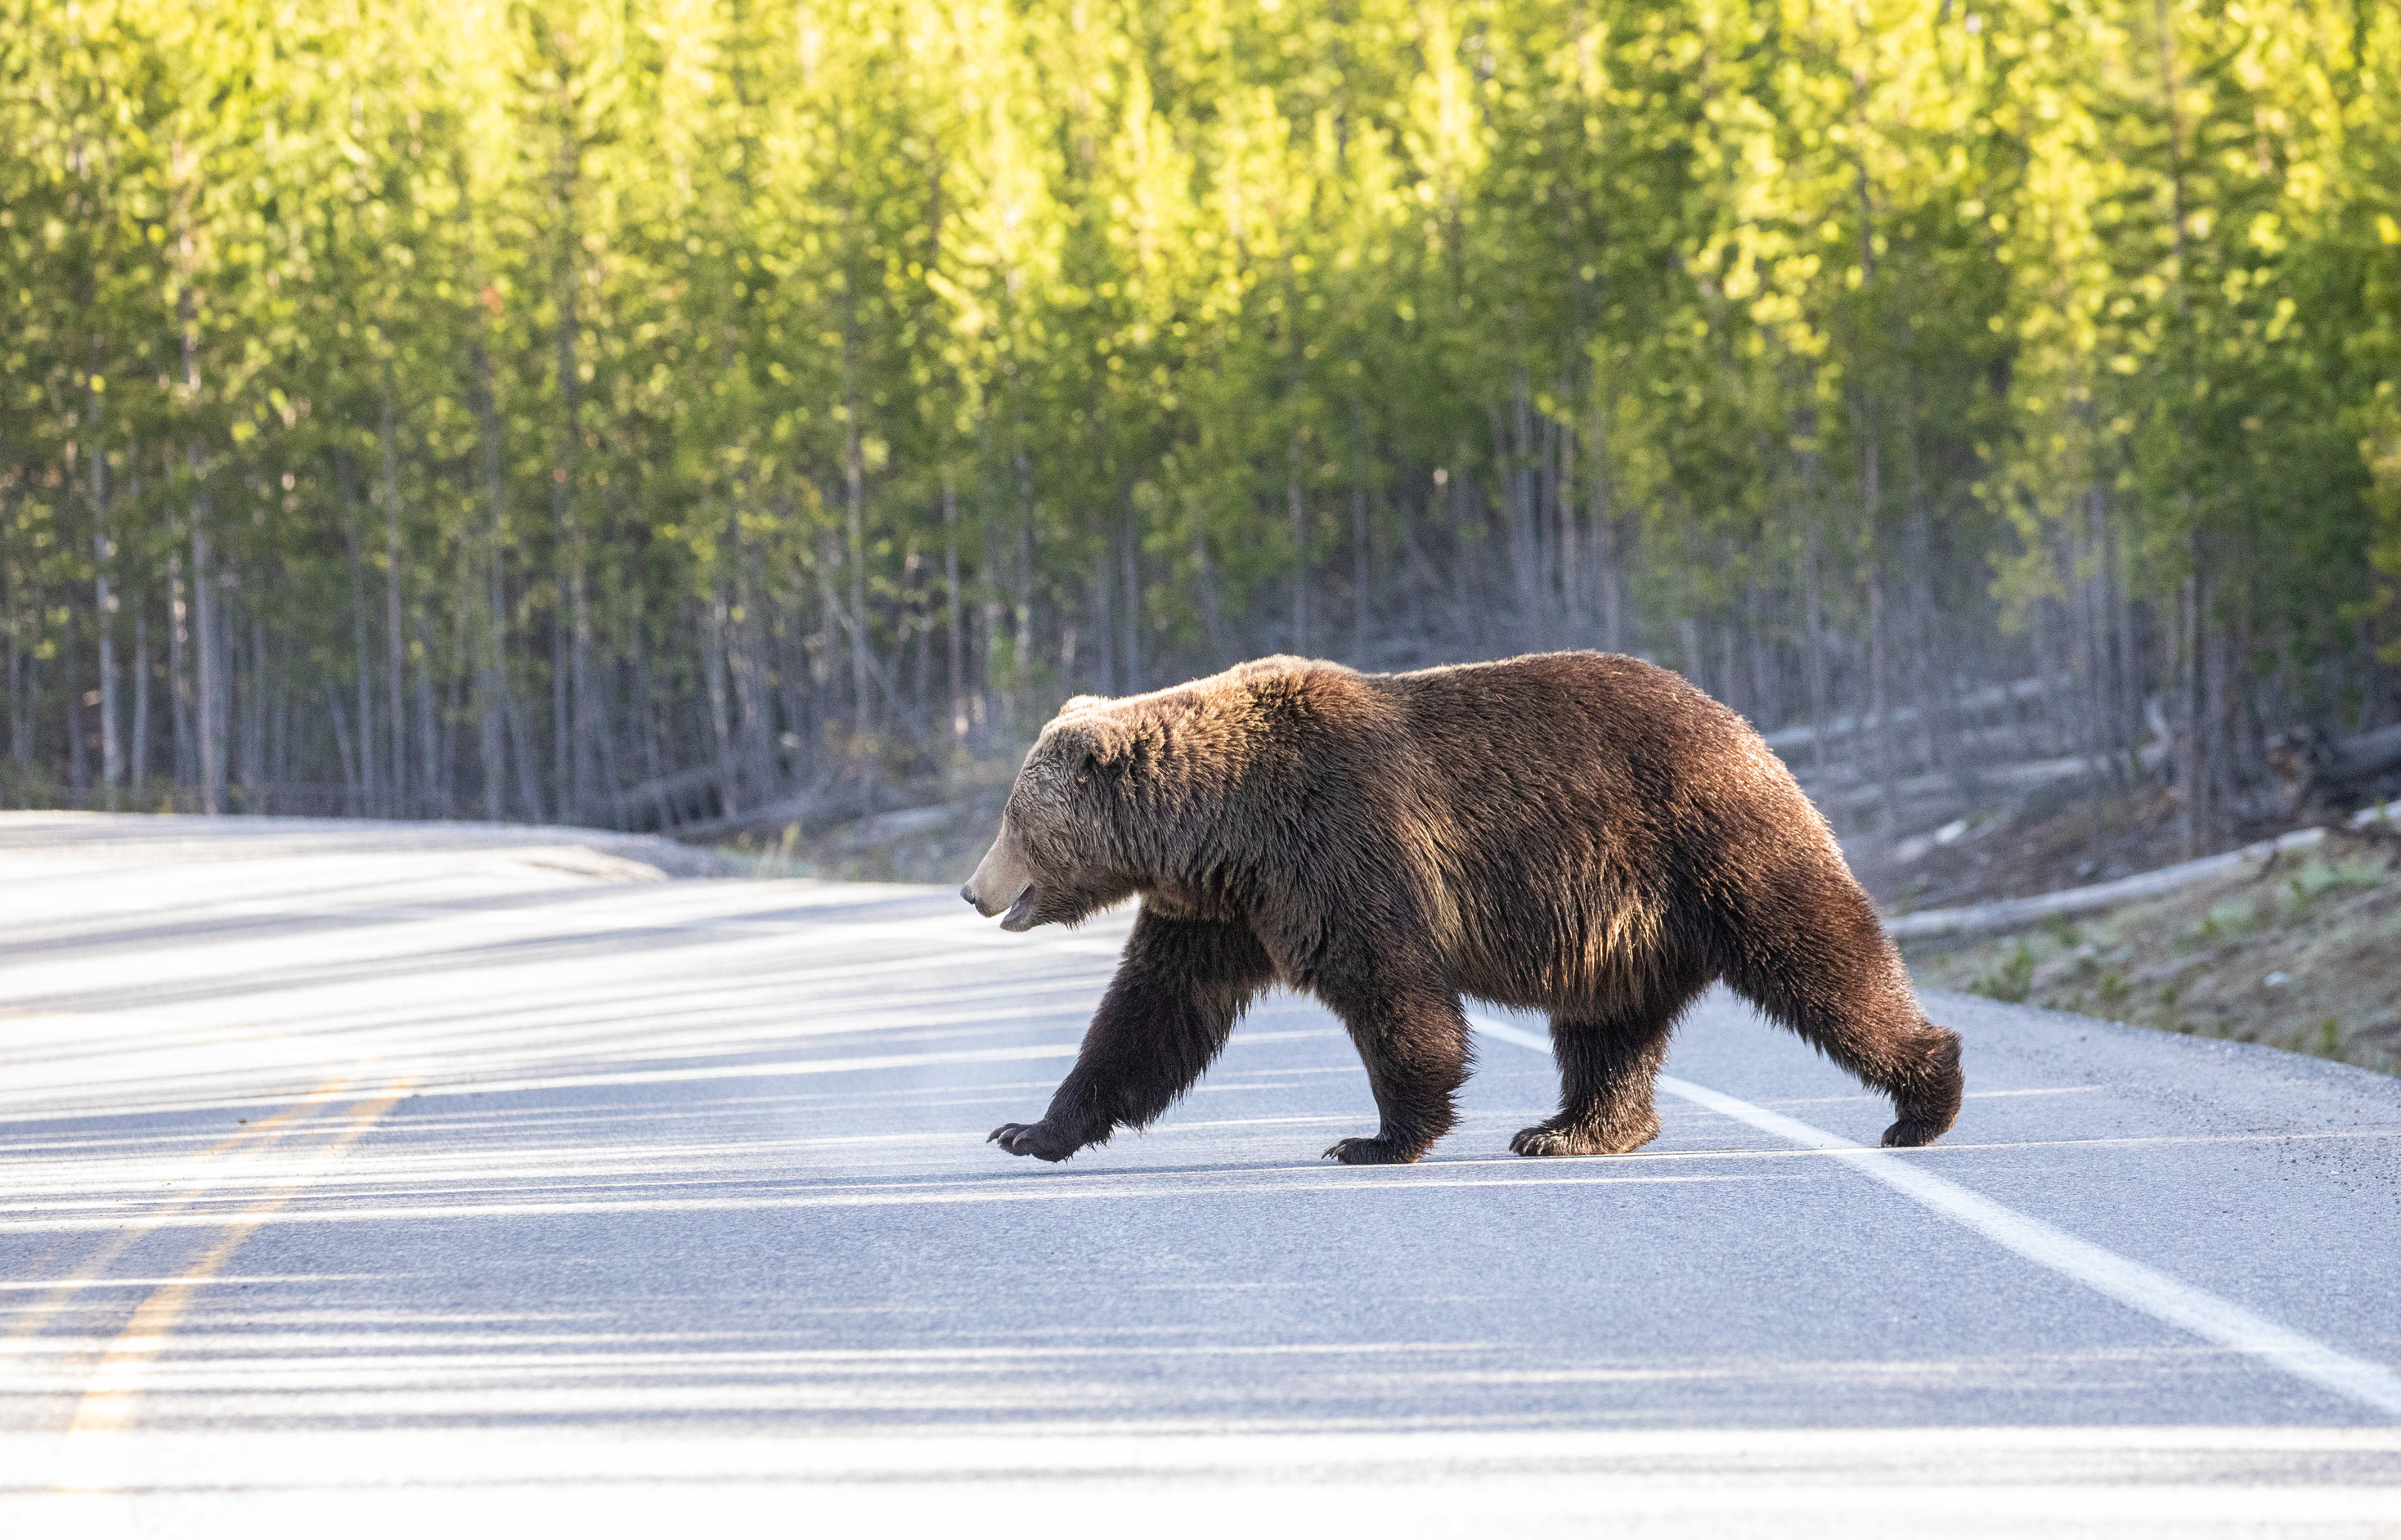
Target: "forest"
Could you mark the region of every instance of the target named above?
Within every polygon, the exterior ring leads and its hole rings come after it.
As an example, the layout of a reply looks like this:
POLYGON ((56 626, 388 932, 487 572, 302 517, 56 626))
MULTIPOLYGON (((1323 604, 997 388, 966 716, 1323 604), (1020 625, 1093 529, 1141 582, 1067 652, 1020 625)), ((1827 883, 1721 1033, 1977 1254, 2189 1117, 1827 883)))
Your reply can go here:
POLYGON ((1683 673, 1767 731, 1839 824, 1923 827, 1943 786, 2075 775, 2172 796, 2189 852, 2223 846, 2274 789, 2276 744, 2370 732, 2401 714, 2401 7, 2350 0, 0 0, 0 629, 6 629, 7 804, 512 819, 672 830, 776 808, 816 820, 908 805, 965 766, 1007 760, 1070 693, 1137 693, 1274 651, 1391 669, 1571 645, 1638 653, 1683 673))

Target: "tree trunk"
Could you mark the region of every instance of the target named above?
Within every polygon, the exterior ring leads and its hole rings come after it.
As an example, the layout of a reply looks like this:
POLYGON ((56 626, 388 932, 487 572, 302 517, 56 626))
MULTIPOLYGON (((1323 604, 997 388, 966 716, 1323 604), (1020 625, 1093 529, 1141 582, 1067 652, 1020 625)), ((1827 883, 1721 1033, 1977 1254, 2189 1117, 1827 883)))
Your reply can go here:
POLYGON ((344 780, 344 810, 354 812, 363 804, 364 792, 357 766, 364 762, 354 751, 345 707, 338 687, 329 681, 324 691, 336 740, 338 766, 344 780))
POLYGON ((84 791, 89 783, 83 714, 86 709, 77 664, 79 652, 76 640, 74 611, 68 608, 57 646, 64 685, 64 722, 68 749, 68 787, 74 791, 84 791))
POLYGON ((129 763, 130 791, 138 798, 144 791, 150 761, 149 732, 151 681, 151 662, 148 648, 146 594, 136 591, 134 607, 133 714, 129 763))
MULTIPOLYGON (((195 658, 196 705, 201 812, 213 817, 225 811, 226 782, 226 684, 216 612, 217 599, 209 527, 213 522, 213 511, 204 481, 197 493, 192 511, 193 650, 195 658)), ((198 449, 191 450, 193 474, 200 474, 198 449)))
POLYGON ((1102 549, 1095 560, 1089 598, 1091 628, 1095 635, 1098 670, 1095 688, 1098 694, 1107 698, 1118 694, 1114 666, 1114 625, 1111 608, 1110 546, 1113 543, 1104 530, 1102 549))
POLYGON ((2204 746, 2206 668, 2202 658, 2208 590, 2200 530, 2194 529, 2189 545, 2192 567, 2181 589, 2179 679, 2181 708, 2179 768, 2182 798, 2182 839, 2184 859, 2195 859, 2204 851, 2211 835, 2207 801, 2211 777, 2204 746))
POLYGON ((955 483, 951 470, 946 466, 943 473, 943 500, 947 680, 952 736, 954 741, 964 741, 969 728, 964 653, 963 615, 958 540, 958 514, 955 483))
MULTIPOLYGON (((1577 455, 1576 435, 1571 419, 1563 417, 1552 421, 1557 442, 1554 457, 1555 550, 1560 612, 1570 637, 1582 639, 1585 603, 1583 561, 1578 536, 1574 470, 1577 455)), ((1570 394, 1569 380, 1563 376, 1557 384, 1563 412, 1570 394)))
POLYGON ((704 648, 705 692, 717 766, 721 816, 732 818, 738 813, 742 800, 739 772, 734 749, 732 714, 727 683, 727 648, 730 607, 721 572, 711 591, 706 619, 704 648))
POLYGON ((284 698, 272 690, 268 681, 269 660, 265 621, 254 602, 252 609, 249 681, 245 697, 243 758, 245 765, 243 779, 245 811, 254 815, 268 813, 273 782, 281 777, 268 757, 267 740, 270 703, 284 698))
POLYGON ((1213 666, 1222 667, 1231 660, 1231 650, 1227 639, 1220 605, 1217 581, 1204 532, 1195 531, 1194 553, 1198 575, 1204 627, 1210 641, 1213 666))
POLYGON ((186 653, 191 651, 192 611, 185 593, 180 541, 171 533, 167 565, 170 626, 169 674, 173 756, 172 779, 176 795, 198 782, 198 748, 194 695, 186 653))
POLYGON ((1364 415, 1359 396, 1354 392, 1351 398, 1351 504, 1353 567, 1352 598, 1353 621, 1352 664, 1363 668, 1367 666, 1368 624, 1371 612, 1368 502, 1365 480, 1364 415))
POLYGON ((1029 457, 1020 448, 1014 459, 1018 474, 1021 516, 1018 530, 1018 598, 1014 617, 1014 653, 1011 684, 1008 698, 1008 713, 1012 729, 1020 724, 1020 714, 1026 703, 1022 694, 1031 681, 1028 674, 1035 643, 1035 618, 1034 612, 1036 544, 1035 512, 1029 457))
POLYGON ((420 758, 418 781, 426 817, 447 818, 457 814, 447 770, 448 755, 438 732, 436 654, 431 621, 421 609, 416 618, 417 638, 421 656, 417 683, 418 746, 420 758))
POLYGON ((1309 653, 1310 623, 1309 580, 1310 566, 1308 520, 1301 474, 1302 433, 1297 420, 1290 438, 1286 493, 1294 564, 1292 581, 1292 645, 1295 654, 1305 656, 1309 653))
POLYGON ((1624 553, 1622 548, 1620 516, 1613 502, 1613 481, 1609 458, 1605 405, 1600 401, 1597 378, 1590 440, 1595 474, 1590 508, 1601 612, 1602 647, 1611 653, 1625 651, 1624 599, 1624 553))
MULTIPOLYGON (((198 443, 185 445, 186 469, 195 481, 190 513, 198 764, 202 813, 213 816, 223 812, 226 789, 226 723, 224 670, 215 619, 216 600, 210 536, 213 515, 207 461, 198 443)), ((178 313, 186 399, 197 401, 201 386, 198 362, 199 323, 196 296, 187 277, 178 283, 178 313)), ((193 244, 188 224, 179 219, 178 249, 181 260, 188 264, 193 244)), ((183 146, 177 144, 174 158, 185 161, 183 146)))
MULTIPOLYGON (((386 683, 390 709, 388 722, 390 797, 395 817, 411 815, 407 769, 403 584, 403 557, 392 381, 387 369, 381 391, 379 432, 387 563, 385 577, 386 683)), ((419 667, 431 667, 430 654, 419 667)))
POLYGON ((1828 686, 1821 575, 1821 529, 1814 509, 1808 515, 1804 529, 1803 568, 1805 635, 1815 770, 1821 781, 1828 772, 1828 686))
POLYGON ((388 812, 378 792, 373 724, 376 717, 372 681, 376 671, 372 655, 371 630, 366 603, 355 467, 347 450, 336 450, 336 476, 342 511, 351 608, 354 674, 358 711, 358 793, 364 811, 372 816, 388 812))
POLYGON ((560 736, 557 793, 571 800, 577 818, 588 816, 595 795, 595 747, 601 735, 591 676, 593 628, 587 587, 587 554, 575 503, 581 440, 578 282, 575 268, 577 243, 573 199, 577 163, 574 144, 562 142, 556 192, 561 215, 560 261, 554 285, 556 304, 556 378, 564 412, 558 459, 552 471, 554 523, 566 614, 556 625, 567 633, 564 657, 554 647, 555 716, 560 736))
POLYGON ((1128 499, 1126 507, 1121 549, 1123 585, 1123 655, 1129 694, 1139 694, 1147 688, 1142 640, 1142 588, 1139 558, 1141 541, 1138 512, 1128 499))
POLYGON ((106 456, 97 430, 101 395, 95 389, 87 395, 94 431, 89 452, 93 520, 92 532, 95 579, 95 624, 102 745, 102 785, 110 791, 109 804, 115 805, 115 793, 125 781, 124 752, 118 731, 117 674, 115 648, 115 626, 117 602, 111 584, 115 544, 108 532, 109 492, 106 456))
POLYGON ((843 359, 845 387, 844 460, 846 528, 854 694, 854 753, 860 755, 860 772, 871 807, 876 773, 874 692, 865 570, 867 561, 863 528, 863 452, 858 419, 858 396, 856 378, 856 342, 846 325, 843 359))

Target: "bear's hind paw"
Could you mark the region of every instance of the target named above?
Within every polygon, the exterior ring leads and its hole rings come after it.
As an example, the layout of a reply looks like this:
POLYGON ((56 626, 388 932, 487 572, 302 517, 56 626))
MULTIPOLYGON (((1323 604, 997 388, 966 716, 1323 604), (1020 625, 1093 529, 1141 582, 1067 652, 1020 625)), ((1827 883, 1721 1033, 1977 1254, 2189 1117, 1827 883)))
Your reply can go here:
POLYGON ((1408 1150, 1395 1142, 1383 1138, 1351 1137, 1340 1140, 1324 1151, 1324 1158, 1336 1159, 1348 1165, 1414 1163, 1420 1152, 1408 1150))
POLYGON ((1882 1146, 1886 1148, 1915 1148, 1930 1145, 1952 1126, 1950 1121, 1904 1118, 1889 1126, 1882 1136, 1882 1146))
POLYGON ((1073 1155, 1081 1145, 1065 1141, 1044 1123, 1027 1124, 1011 1122, 1003 1124, 987 1136, 987 1142, 996 1142, 1008 1153, 1021 1156, 1031 1155, 1051 1162, 1061 1162, 1073 1155))

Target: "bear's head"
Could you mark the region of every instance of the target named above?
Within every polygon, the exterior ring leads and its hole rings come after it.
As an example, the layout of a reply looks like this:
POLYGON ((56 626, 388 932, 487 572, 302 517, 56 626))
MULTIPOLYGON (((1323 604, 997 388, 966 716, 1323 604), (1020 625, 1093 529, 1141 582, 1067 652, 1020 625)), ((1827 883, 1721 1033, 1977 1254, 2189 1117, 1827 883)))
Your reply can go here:
POLYGON ((960 893, 1011 931, 1050 923, 1073 924, 1136 894, 1159 904, 1214 906, 1227 899, 1236 871, 1247 868, 1259 818, 1244 812, 1257 795, 1251 780, 1258 771, 1288 799, 1301 798, 1308 775, 1291 723, 1329 703, 1301 706, 1310 680, 1355 679, 1341 667, 1281 656, 1257 660, 1213 677, 1119 699, 1080 695, 1066 701, 1030 750, 1006 804, 1000 834, 960 893))
POLYGON ((1045 923, 1075 923, 1132 895, 1142 883, 1133 862, 1113 836, 1109 726, 1092 713, 1108 703, 1088 696, 1072 699, 1044 730, 1025 760, 1006 803, 999 834, 960 893, 984 915, 1002 914, 1002 928, 1019 932, 1045 923))

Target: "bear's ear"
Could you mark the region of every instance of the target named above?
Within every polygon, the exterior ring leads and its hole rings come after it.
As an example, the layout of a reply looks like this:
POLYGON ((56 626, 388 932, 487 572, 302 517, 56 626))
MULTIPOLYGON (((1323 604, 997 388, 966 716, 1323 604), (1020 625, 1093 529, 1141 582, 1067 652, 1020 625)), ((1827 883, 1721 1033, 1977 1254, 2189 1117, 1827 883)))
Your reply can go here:
POLYGON ((1059 708, 1056 716, 1064 716, 1104 708, 1111 704, 1109 698, 1091 694, 1078 694, 1069 698, 1059 708))
POLYGON ((1076 777, 1092 767, 1100 758, 1100 736, 1091 727, 1081 724, 1053 725, 1048 736, 1050 741, 1052 762, 1063 781, 1072 782, 1076 777))

